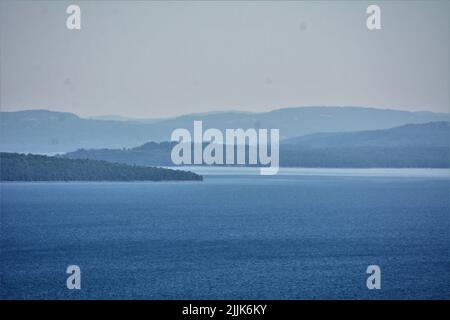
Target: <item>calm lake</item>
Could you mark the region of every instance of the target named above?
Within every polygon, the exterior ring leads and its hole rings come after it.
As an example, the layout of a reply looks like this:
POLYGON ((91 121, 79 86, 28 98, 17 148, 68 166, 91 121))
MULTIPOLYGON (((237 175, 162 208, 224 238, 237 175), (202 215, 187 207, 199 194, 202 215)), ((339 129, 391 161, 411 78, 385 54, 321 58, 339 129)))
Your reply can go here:
POLYGON ((208 169, 196 168, 197 173, 206 174, 203 182, 143 182, 113 183, 107 182, 1 183, 1 270, 0 294, 3 299, 344 299, 450 299, 450 257, 449 170, 421 169, 282 169, 277 176, 259 176, 257 169, 216 168, 208 169), (81 290, 68 290, 66 286, 66 267, 73 264, 81 267, 81 290), (381 290, 368 290, 366 286, 366 267, 374 264, 381 267, 381 290))

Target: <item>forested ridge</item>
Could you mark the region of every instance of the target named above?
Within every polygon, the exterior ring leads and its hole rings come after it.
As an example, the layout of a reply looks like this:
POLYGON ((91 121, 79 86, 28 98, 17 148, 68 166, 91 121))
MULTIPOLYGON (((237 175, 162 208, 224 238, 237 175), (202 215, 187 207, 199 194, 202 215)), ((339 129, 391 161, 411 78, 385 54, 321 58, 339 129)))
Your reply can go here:
POLYGON ((112 163, 103 161, 84 159, 70 159, 30 154, 6 153, 0 153, 0 163, 1 181, 139 181, 202 180, 202 176, 198 175, 193 172, 161 168, 130 165, 119 163, 112 163))

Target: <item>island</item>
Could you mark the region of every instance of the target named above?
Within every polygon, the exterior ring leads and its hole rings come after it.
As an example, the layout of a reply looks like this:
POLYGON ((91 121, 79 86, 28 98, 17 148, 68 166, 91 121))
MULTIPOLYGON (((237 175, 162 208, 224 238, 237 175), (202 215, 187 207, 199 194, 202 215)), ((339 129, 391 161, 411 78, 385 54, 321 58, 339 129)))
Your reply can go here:
POLYGON ((189 171, 176 170, 154 167, 130 165, 119 163, 113 163, 99 160, 81 159, 70 159, 52 156, 0 152, 0 181, 203 181, 202 176, 189 171))

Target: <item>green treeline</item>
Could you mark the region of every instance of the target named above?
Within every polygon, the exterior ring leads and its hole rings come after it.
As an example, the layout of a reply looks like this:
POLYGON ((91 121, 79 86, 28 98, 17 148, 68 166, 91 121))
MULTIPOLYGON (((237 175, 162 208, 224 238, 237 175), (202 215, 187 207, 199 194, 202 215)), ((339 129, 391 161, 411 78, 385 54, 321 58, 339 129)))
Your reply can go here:
POLYGON ((6 153, 0 153, 0 180, 3 181, 171 181, 202 180, 202 176, 188 171, 175 170, 160 168, 129 165, 118 163, 112 163, 103 161, 84 159, 71 159, 30 154, 6 153))

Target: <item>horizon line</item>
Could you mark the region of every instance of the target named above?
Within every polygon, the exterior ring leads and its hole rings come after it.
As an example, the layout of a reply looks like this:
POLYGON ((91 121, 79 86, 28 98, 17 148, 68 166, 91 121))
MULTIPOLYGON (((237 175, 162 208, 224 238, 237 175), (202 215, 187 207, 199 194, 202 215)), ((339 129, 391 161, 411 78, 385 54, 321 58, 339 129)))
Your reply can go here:
POLYGON ((395 111, 415 113, 450 114, 450 110, 446 112, 442 111, 440 112, 424 110, 408 110, 386 107, 381 107, 349 106, 340 105, 342 106, 320 105, 316 105, 314 106, 300 106, 278 107, 265 111, 259 111, 238 110, 234 109, 228 110, 219 110, 211 111, 186 113, 172 116, 154 117, 142 117, 130 116, 119 114, 101 114, 88 116, 84 116, 71 111, 62 111, 43 108, 32 108, 16 110, 4 110, 0 107, 0 112, 5 113, 36 111, 42 111, 58 113, 65 113, 72 114, 82 119, 105 121, 128 121, 151 120, 157 120, 162 121, 170 119, 174 119, 187 116, 194 116, 196 115, 201 116, 217 114, 230 113, 260 114, 262 114, 283 110, 294 109, 299 109, 303 108, 307 109, 316 108, 344 108, 367 109, 391 111, 395 111), (105 119, 94 119, 100 117, 114 117, 123 118, 123 120, 105 119))

